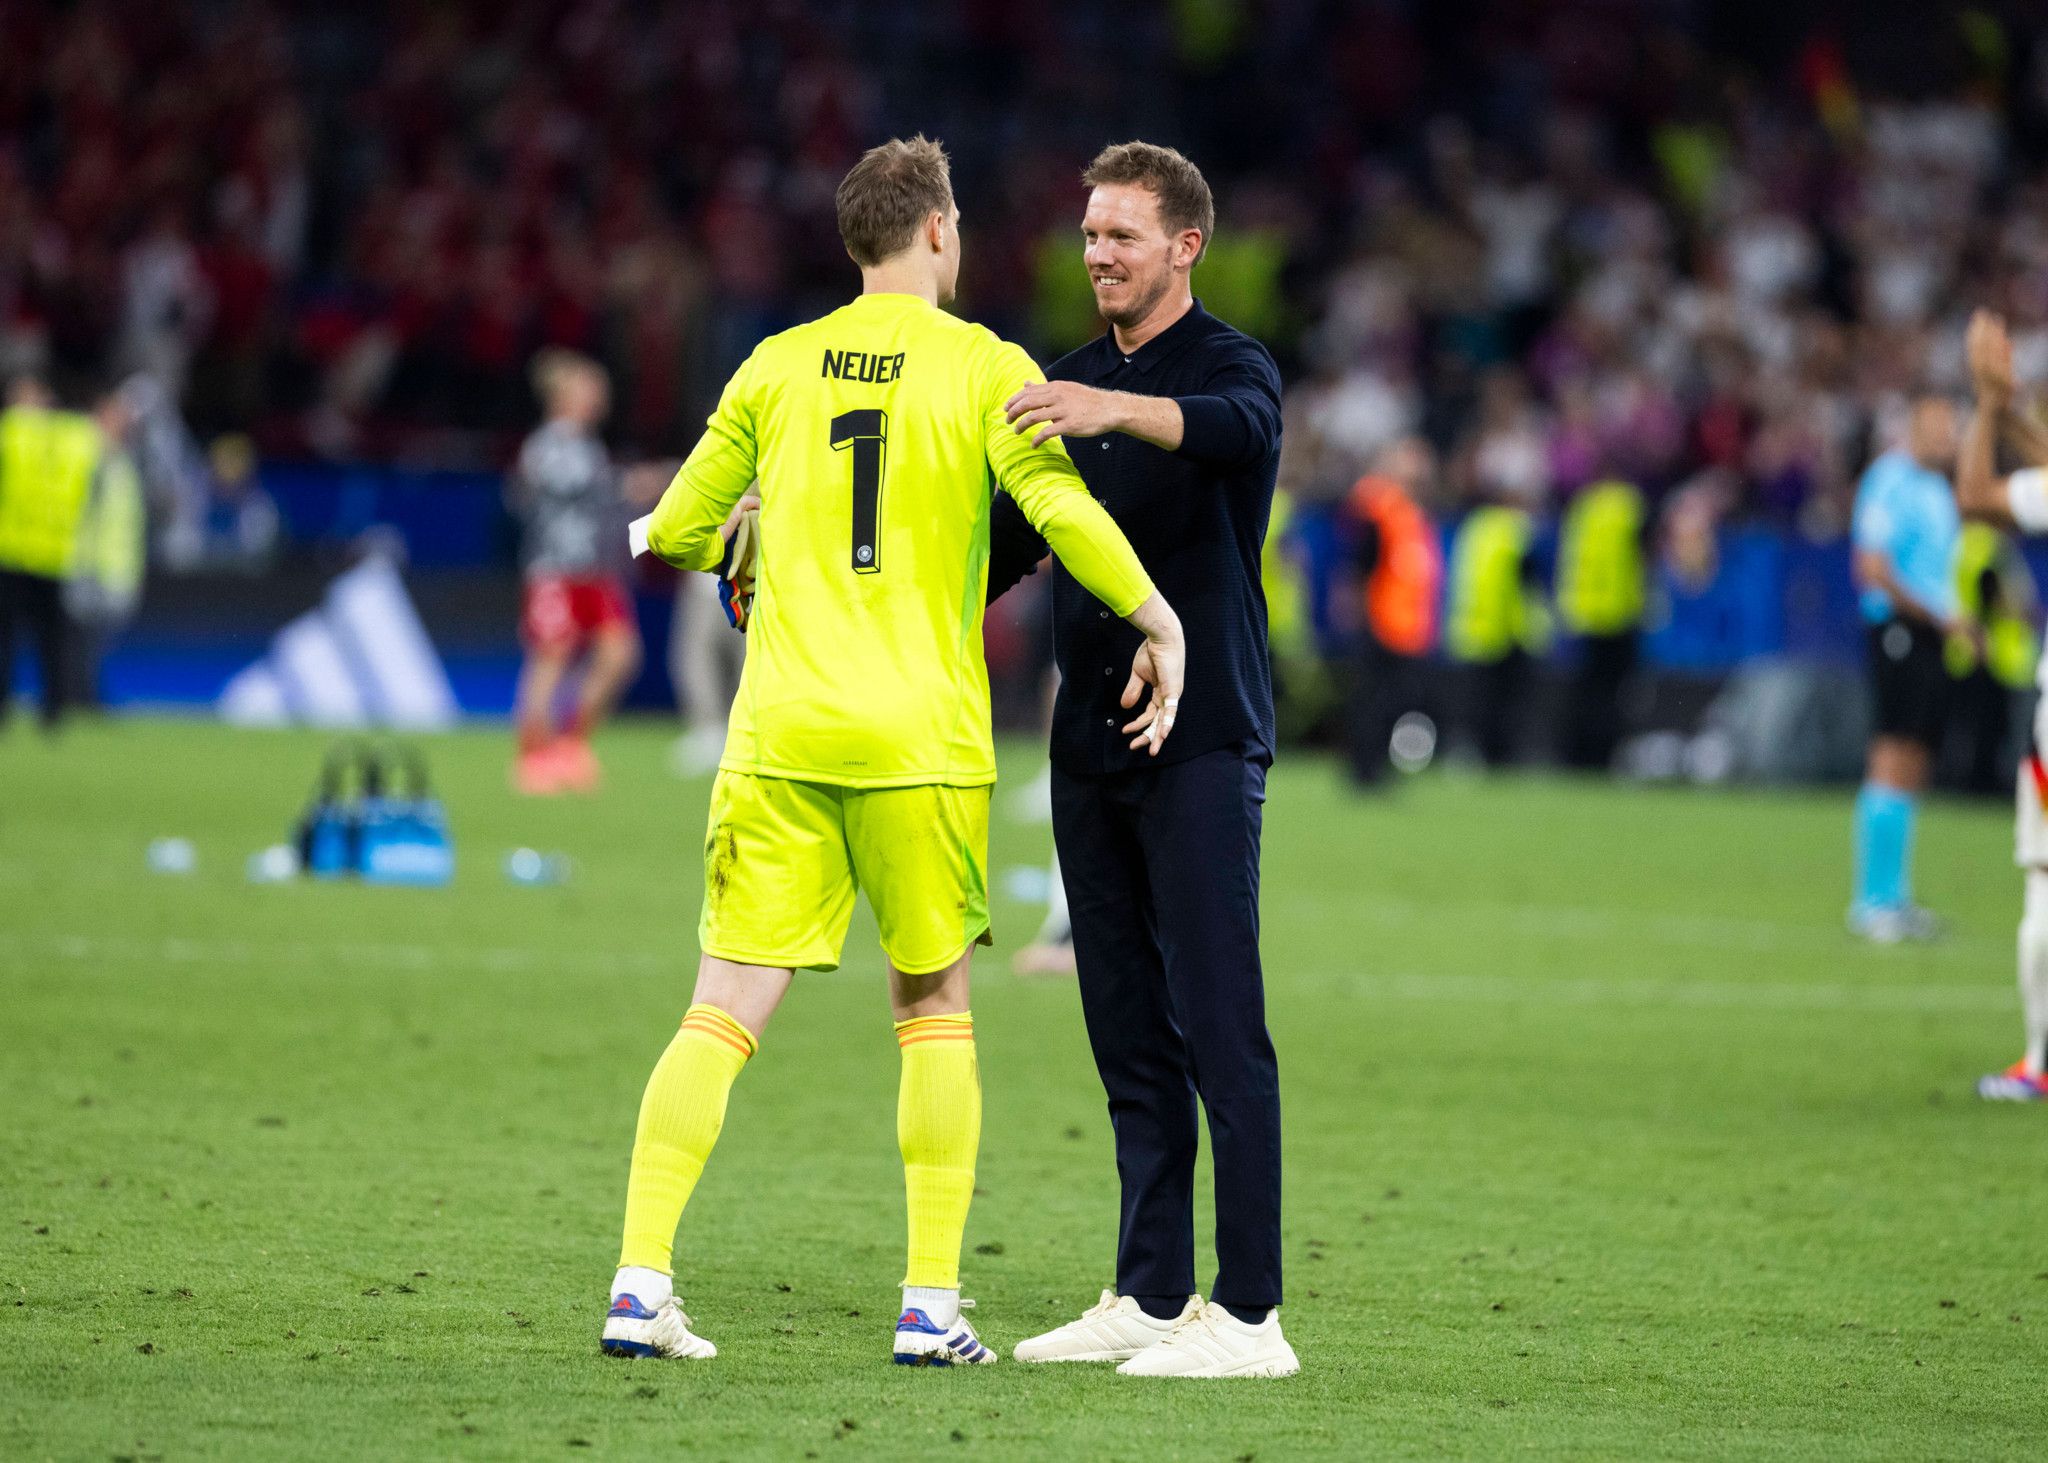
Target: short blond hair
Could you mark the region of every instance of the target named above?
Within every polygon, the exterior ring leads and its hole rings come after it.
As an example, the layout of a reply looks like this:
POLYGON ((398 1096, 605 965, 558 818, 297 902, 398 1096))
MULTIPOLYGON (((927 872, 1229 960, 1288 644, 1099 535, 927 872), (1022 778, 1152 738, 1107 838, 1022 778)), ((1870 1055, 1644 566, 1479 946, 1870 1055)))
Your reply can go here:
POLYGON ((551 346, 538 351, 532 359, 529 369, 529 379, 533 390, 544 405, 551 407, 561 390, 573 377, 588 373, 603 374, 603 367, 593 358, 568 348, 551 346))
POLYGON ((1199 230, 1202 240, 1195 262, 1204 255, 1215 231, 1215 206, 1209 185, 1197 166, 1175 148, 1139 141, 1131 141, 1104 147, 1084 172, 1081 179, 1088 188, 1110 185, 1143 186, 1156 196, 1163 225, 1170 235, 1189 229, 1199 230))
POLYGON ((920 134, 908 140, 895 139, 867 150, 838 186, 835 199, 839 229, 849 255, 862 267, 873 267, 912 245, 921 224, 933 213, 948 214, 953 204, 948 157, 940 144, 920 134))

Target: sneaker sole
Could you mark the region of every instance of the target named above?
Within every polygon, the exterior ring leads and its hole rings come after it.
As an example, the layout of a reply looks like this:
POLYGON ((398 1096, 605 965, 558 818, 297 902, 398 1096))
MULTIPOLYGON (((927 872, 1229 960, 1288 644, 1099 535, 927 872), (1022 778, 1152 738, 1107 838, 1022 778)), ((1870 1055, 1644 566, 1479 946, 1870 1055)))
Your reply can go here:
POLYGON ((2032 1094, 2013 1091, 1988 1090, 1980 1086, 1976 1092, 1980 1100, 2020 1105, 2038 1104, 2048 1099, 2048 1095, 2036 1093, 2032 1094))
POLYGON ((599 1342, 604 1355, 622 1359, 710 1360, 718 1354, 715 1348, 702 1352, 694 1351, 679 1353, 665 1351, 654 1344, 613 1337, 605 1337, 599 1342))
POLYGON ((926 1352, 893 1352, 893 1363, 900 1366, 931 1366, 935 1367, 976 1366, 994 1363, 998 1358, 994 1351, 985 1348, 983 1354, 987 1360, 969 1360, 961 1357, 949 1350, 926 1352))
POLYGON ((1300 1369, 1299 1360, 1290 1354, 1284 1360, 1269 1358, 1244 1363, 1225 1369, 1206 1369, 1192 1372, 1170 1373, 1131 1373, 1118 1370, 1118 1375, 1164 1380, 1275 1379, 1296 1375, 1300 1369))
POLYGON ((1283 1378, 1298 1374, 1300 1370, 1299 1360, 1290 1352, 1283 1361, 1257 1364, 1245 1370, 1228 1372, 1222 1375, 1232 1377, 1261 1378, 1283 1378))
POLYGON ((1082 1363, 1121 1363, 1129 1360, 1138 1354, 1137 1350, 1127 1349, 1040 1356, 1026 1356, 1018 1352, 1013 1352, 1013 1359, 1023 1364, 1082 1363))

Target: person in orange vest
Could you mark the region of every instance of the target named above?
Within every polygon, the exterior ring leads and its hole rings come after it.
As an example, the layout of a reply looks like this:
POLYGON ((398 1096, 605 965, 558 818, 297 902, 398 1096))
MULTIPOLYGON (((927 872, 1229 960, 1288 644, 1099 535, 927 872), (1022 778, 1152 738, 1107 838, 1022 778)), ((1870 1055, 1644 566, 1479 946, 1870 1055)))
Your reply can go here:
POLYGON ((1443 565, 1441 543, 1436 527, 1418 503, 1435 471, 1434 453, 1423 439, 1408 436, 1382 449, 1369 473, 1356 482, 1345 503, 1352 530, 1361 604, 1360 657, 1349 717, 1350 760, 1354 779, 1361 786, 1377 785, 1388 769, 1390 741, 1399 717, 1427 703, 1427 658, 1437 643, 1443 565))

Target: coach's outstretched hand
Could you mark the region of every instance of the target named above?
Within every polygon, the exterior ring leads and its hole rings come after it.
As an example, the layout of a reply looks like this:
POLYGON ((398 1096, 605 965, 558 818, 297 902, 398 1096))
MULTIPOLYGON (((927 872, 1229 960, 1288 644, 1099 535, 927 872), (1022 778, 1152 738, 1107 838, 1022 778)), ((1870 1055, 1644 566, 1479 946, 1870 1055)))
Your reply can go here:
POLYGON ((1127 619, 1147 637, 1134 656, 1133 672, 1120 700, 1126 709, 1137 706, 1148 685, 1152 694, 1144 712, 1123 728, 1125 734, 1134 734, 1129 747, 1134 750, 1144 745, 1154 757, 1172 730, 1184 688, 1186 649, 1181 623, 1167 602, 1156 592, 1127 619))

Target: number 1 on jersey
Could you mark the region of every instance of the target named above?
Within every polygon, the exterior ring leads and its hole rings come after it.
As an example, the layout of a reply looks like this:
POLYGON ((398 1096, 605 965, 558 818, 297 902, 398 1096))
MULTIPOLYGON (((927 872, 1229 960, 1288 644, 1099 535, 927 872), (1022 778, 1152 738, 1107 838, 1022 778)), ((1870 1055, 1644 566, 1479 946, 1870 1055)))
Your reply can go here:
POLYGON ((879 573, 879 510, 885 465, 887 414, 879 409, 857 409, 832 418, 830 445, 834 451, 852 447, 852 567, 855 573, 879 573))

